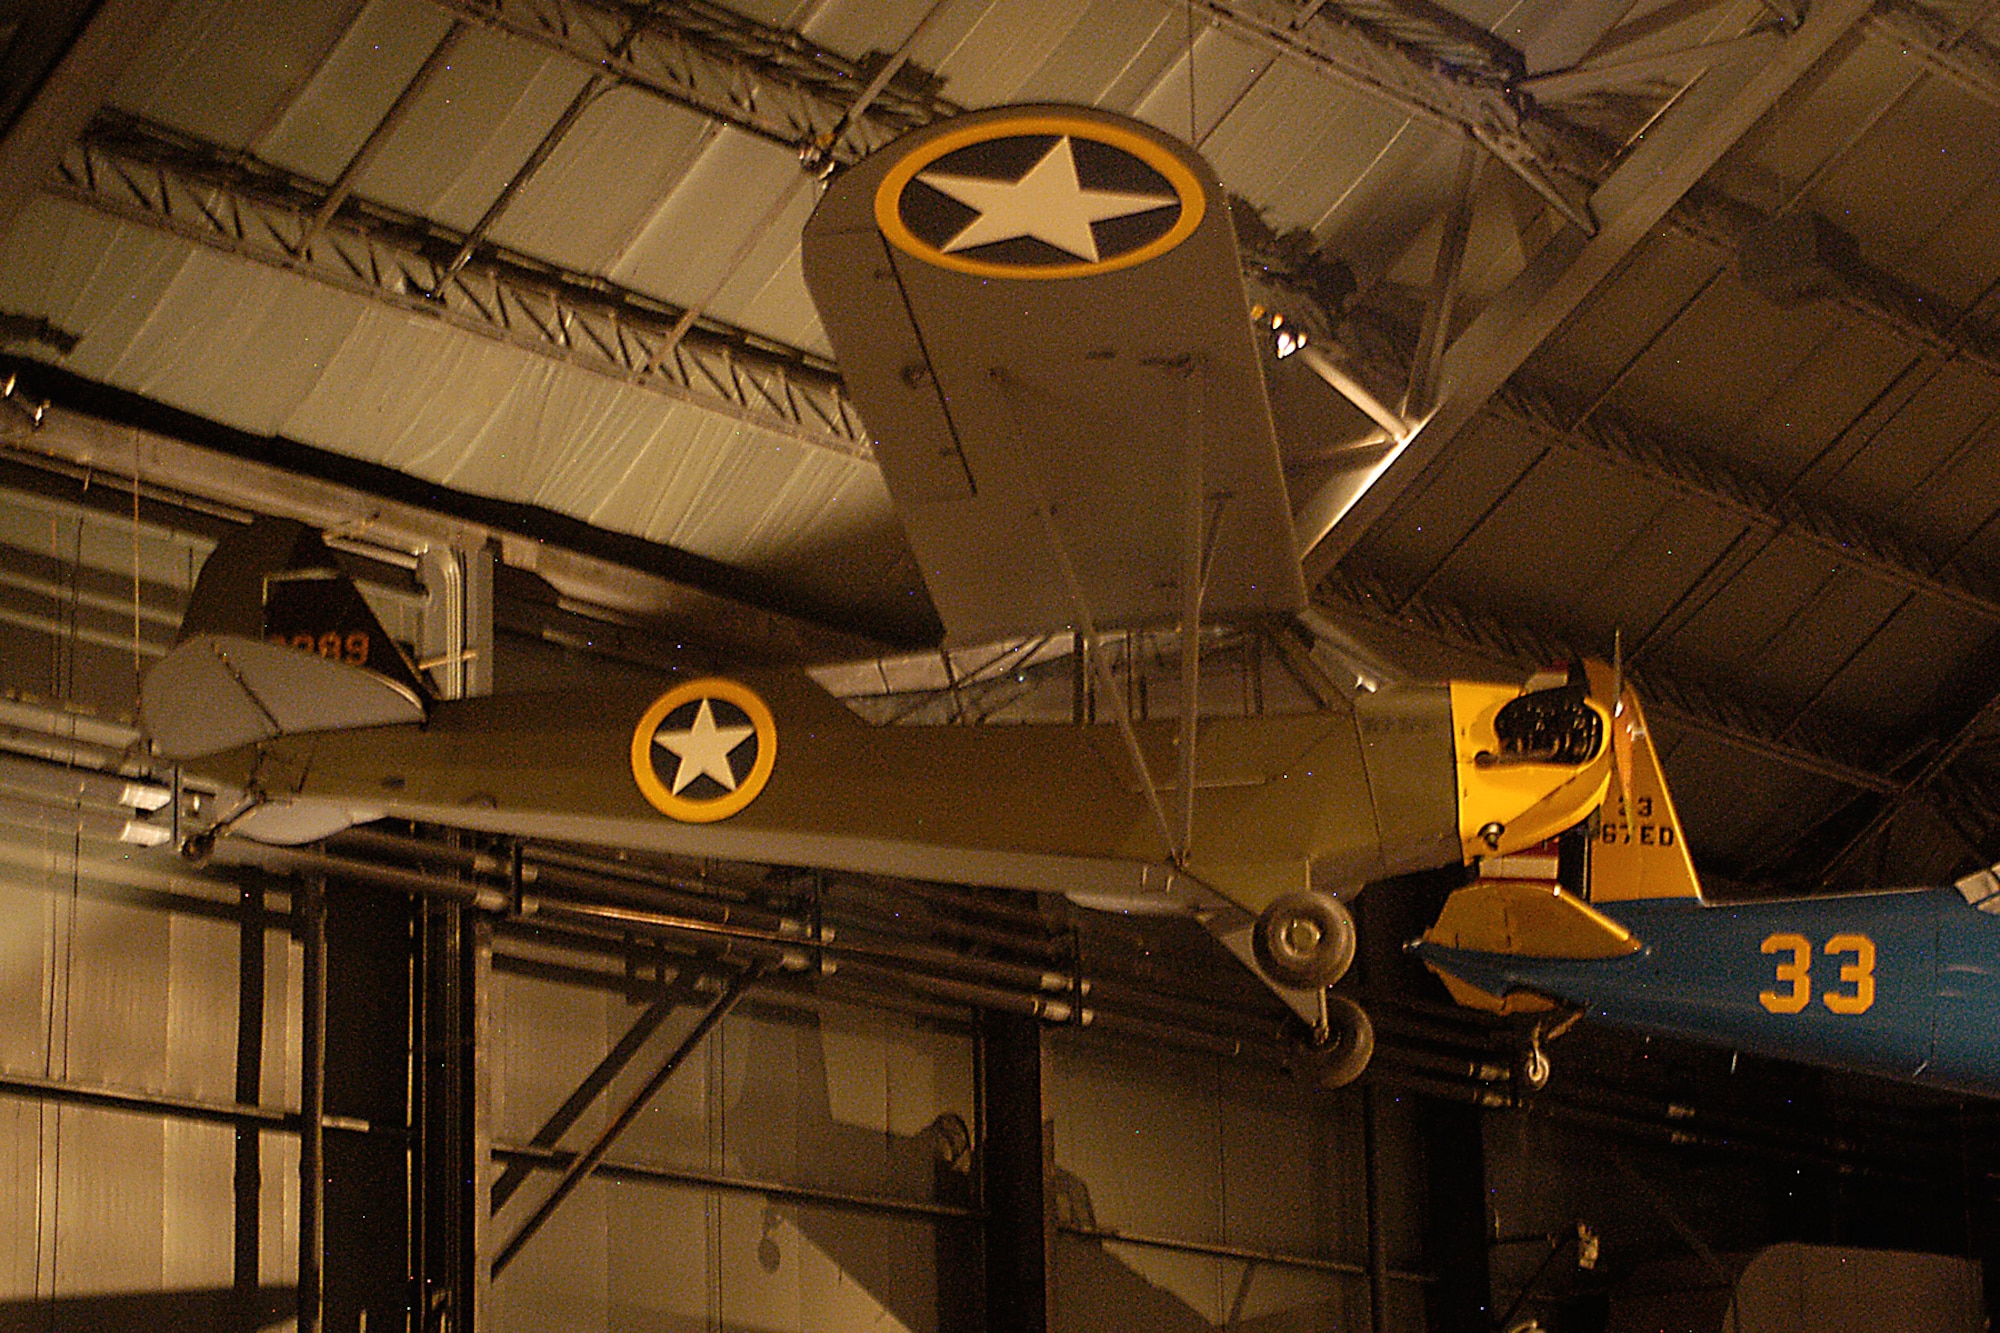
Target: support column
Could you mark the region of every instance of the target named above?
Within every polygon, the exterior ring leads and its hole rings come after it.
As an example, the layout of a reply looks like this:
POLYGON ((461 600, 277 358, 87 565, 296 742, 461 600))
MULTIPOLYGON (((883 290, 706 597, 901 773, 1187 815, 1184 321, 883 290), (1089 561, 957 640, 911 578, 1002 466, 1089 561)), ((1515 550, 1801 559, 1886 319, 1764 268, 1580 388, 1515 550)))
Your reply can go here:
POLYGON ((297 1308, 299 1333, 321 1333, 324 1326, 324 1135, 326 1051, 326 946, 324 884, 318 877, 306 877, 296 890, 295 912, 302 949, 300 1180, 297 1308))
POLYGON ((985 1013, 981 1019, 981 1180, 986 1216, 985 1247, 986 1327, 989 1333, 1046 1333, 1049 1325, 1053 1196, 1044 1128, 1040 1022, 1019 1014, 985 1013))
MULTIPOLYGON (((239 1105, 261 1105, 266 978, 265 959, 265 893, 260 884, 246 884, 239 891, 239 1005, 234 1098, 239 1105)), ((261 1283, 261 1130, 253 1125, 238 1125, 235 1130, 233 1287, 239 1300, 254 1300, 261 1283)))
POLYGON ((403 1131, 410 1126, 413 919, 410 899, 372 889, 350 889, 336 880, 328 884, 325 918, 327 988, 325 1002, 325 1105, 331 1118, 367 1122, 374 1132, 328 1129, 324 1142, 325 1326, 340 1333, 436 1328, 417 1317, 409 1227, 411 1141, 403 1131))
POLYGON ((491 952, 491 926, 482 916, 453 904, 432 902, 420 906, 418 1054, 412 1171, 416 1193, 413 1223, 413 1248, 425 1317, 457 1333, 476 1330, 487 1286, 481 1256, 491 1207, 486 1165, 490 1151, 484 1034, 491 952))
POLYGON ((1477 1108, 1425 1098, 1417 1109, 1427 1168, 1426 1266, 1437 1278, 1426 1286, 1426 1327, 1436 1333, 1487 1328, 1492 1312, 1482 1118, 1477 1108))

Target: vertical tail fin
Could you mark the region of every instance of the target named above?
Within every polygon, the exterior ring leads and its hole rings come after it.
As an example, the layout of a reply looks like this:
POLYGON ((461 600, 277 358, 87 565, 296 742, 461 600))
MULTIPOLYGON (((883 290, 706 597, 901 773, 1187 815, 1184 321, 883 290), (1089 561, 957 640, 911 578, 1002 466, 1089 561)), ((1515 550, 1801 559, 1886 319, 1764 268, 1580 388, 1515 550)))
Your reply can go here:
POLYGON ((171 758, 189 758, 288 733, 421 721, 430 691, 315 532, 289 520, 261 519, 219 542, 196 581, 177 645, 148 674, 142 688, 141 715, 157 749, 171 758))
POLYGON ((1537 970, 1552 961, 1605 960, 1631 955, 1642 943, 1622 924, 1598 909, 1600 905, 1643 899, 1700 899, 1699 885, 1646 722, 1636 696, 1601 663, 1589 664, 1594 698, 1618 697, 1612 716, 1617 762, 1606 796, 1595 816, 1547 843, 1537 855, 1492 858, 1481 864, 1479 879, 1451 895, 1433 926, 1411 947, 1444 981, 1458 1003, 1499 1013, 1532 1012, 1552 1004, 1534 986, 1537 970), (1588 856, 1572 859, 1571 848, 1587 837, 1588 856))
POLYGON ((1597 832, 1590 850, 1587 898, 1596 903, 1665 898, 1700 898, 1699 883, 1644 715, 1635 694, 1625 686, 1614 721, 1614 745, 1629 746, 1630 760, 1620 764, 1599 815, 1597 832))

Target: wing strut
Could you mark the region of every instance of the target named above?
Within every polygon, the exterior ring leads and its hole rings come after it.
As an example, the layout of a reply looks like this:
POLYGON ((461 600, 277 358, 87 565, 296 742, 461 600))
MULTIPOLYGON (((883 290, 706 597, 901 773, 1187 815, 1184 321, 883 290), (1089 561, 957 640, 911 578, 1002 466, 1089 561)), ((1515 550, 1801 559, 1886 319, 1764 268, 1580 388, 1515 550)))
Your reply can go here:
POLYGON ((1123 742, 1140 781, 1151 812, 1166 845, 1178 865, 1182 859, 1182 846, 1176 838, 1160 792, 1138 739, 1126 699, 1097 648, 1098 630, 1068 552, 1061 540, 1045 490, 1027 456, 1019 398, 1023 386, 1003 368, 996 367, 989 373, 1009 408, 1013 421, 1017 457, 1021 476, 1072 609, 1076 625, 1087 647, 1089 660, 1103 694, 1112 702, 1113 715, 1123 742))
POLYGON ((1197 357, 1184 370, 1187 389, 1187 425, 1183 461, 1183 520, 1181 646, 1181 720, 1179 740, 1181 799, 1179 838, 1175 846, 1176 862, 1185 868, 1192 846, 1196 781, 1196 755, 1200 652, 1200 620, 1213 546, 1221 515, 1221 499, 1211 517, 1204 503, 1205 474, 1202 441, 1205 369, 1197 357))

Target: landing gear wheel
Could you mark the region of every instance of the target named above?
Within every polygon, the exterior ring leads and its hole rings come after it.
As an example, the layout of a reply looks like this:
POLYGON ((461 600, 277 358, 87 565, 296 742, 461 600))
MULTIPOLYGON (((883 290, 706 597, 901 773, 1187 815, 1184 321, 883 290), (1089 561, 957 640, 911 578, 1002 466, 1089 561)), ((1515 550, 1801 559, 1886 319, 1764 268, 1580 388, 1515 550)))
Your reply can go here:
POLYGON ((1375 1042, 1372 1023, 1362 1006, 1343 996, 1329 994, 1326 998, 1329 1032, 1326 1040, 1308 1050, 1306 1058, 1311 1077, 1323 1088, 1338 1089, 1352 1083, 1366 1068, 1372 1056, 1375 1042))
POLYGON ((1328 894, 1313 891, 1286 893, 1269 904, 1259 916, 1252 933, 1252 950, 1259 966, 1271 980, 1286 986, 1309 988, 1331 985, 1347 971, 1355 953, 1356 933, 1353 918, 1341 901, 1328 894))
POLYGON ((216 838, 211 831, 191 835, 182 842, 179 850, 181 857, 196 866, 206 866, 213 852, 216 838))
POLYGON ((1548 1082, 1551 1072, 1551 1062, 1538 1043, 1528 1047, 1516 1061, 1513 1073, 1515 1083, 1520 1090, 1531 1092, 1541 1090, 1548 1082))

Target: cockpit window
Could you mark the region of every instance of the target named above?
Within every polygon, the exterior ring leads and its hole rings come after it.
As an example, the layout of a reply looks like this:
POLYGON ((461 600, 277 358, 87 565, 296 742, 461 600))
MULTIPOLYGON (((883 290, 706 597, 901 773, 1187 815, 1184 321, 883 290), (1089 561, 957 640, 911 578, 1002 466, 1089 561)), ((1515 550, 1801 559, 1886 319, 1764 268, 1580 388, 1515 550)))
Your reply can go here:
POLYGON ((1493 721, 1502 762, 1545 762, 1575 765, 1587 762, 1597 755, 1603 742, 1603 718, 1586 703, 1586 686, 1580 682, 1529 692, 1503 705, 1493 721))

